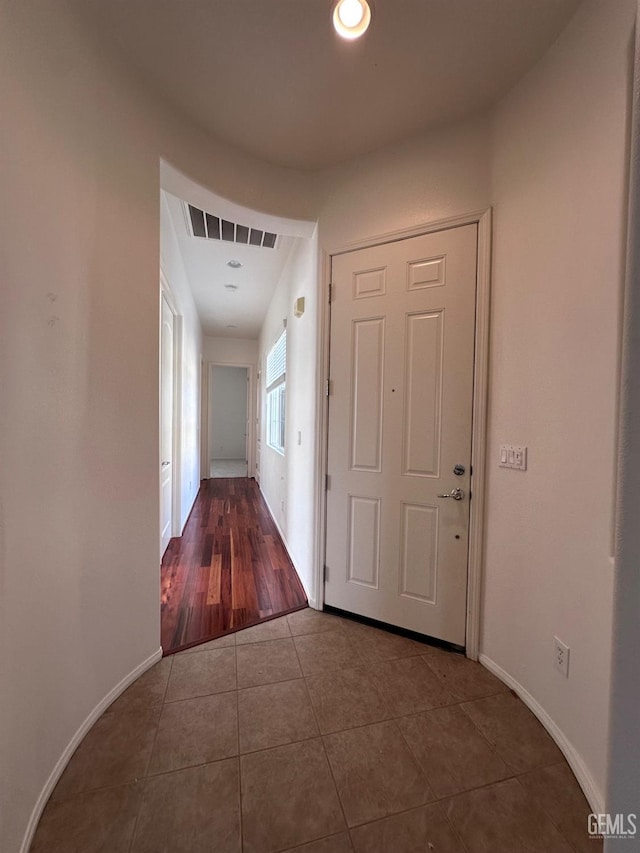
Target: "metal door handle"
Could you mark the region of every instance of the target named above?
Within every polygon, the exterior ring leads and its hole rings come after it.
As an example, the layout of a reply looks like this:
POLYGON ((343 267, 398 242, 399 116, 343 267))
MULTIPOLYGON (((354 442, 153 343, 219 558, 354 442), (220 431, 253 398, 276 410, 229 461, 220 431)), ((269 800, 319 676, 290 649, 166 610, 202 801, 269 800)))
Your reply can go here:
POLYGON ((163 468, 169 465, 170 463, 170 461, 164 461, 163 460, 162 465, 163 468))
POLYGON ((453 488, 450 493, 446 494, 438 494, 437 497, 446 499, 449 498, 459 501, 463 500, 465 494, 463 490, 459 488, 453 488))

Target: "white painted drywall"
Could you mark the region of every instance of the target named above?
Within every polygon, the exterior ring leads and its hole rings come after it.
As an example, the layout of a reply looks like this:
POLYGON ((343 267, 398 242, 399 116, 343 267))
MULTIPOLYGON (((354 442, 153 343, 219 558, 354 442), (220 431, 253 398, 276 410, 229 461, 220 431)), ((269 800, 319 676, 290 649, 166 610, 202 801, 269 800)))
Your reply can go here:
POLYGON ((247 416, 248 372, 247 368, 215 365, 211 366, 210 377, 209 400, 209 459, 246 459, 246 442, 247 416))
POLYGON ((313 595, 315 499, 315 445, 317 430, 315 378, 316 374, 316 348, 315 335, 318 305, 316 284, 317 266, 317 240, 299 238, 293 248, 276 289, 261 332, 259 348, 262 365, 266 364, 267 354, 281 334, 286 319, 287 346, 285 449, 284 456, 267 445, 266 437, 266 400, 264 371, 261 377, 263 409, 262 424, 260 488, 282 533, 291 557, 309 598, 313 595), (301 296, 305 298, 305 313, 297 319, 293 313, 294 301, 301 296))
MULTIPOLYGON (((256 162, 212 139, 169 110, 79 26, 65 2, 27 1, 0 5, 0 109, 3 121, 0 173, 2 256, 0 299, 1 349, 0 641, 3 672, 0 737, 0 849, 15 853, 25 844, 54 781, 56 765, 84 721, 118 683, 159 649, 158 307, 160 236, 159 168, 161 155, 221 194, 277 215, 306 218, 313 208, 308 176, 256 162)), ((188 355, 187 362, 197 384, 195 359, 188 355)))
POLYGON ((218 364, 241 365, 256 365, 258 356, 258 340, 205 336, 203 340, 203 356, 206 362, 218 364))
POLYGON ((529 692, 565 735, 591 779, 593 804, 604 804, 610 675, 613 565, 611 555, 620 317, 625 226, 630 42, 634 17, 634 0, 603 3, 593 0, 582 5, 572 22, 543 59, 499 105, 493 123, 492 199, 494 206, 494 236, 486 558, 481 650, 529 692), (528 445, 528 469, 525 473, 498 468, 498 445, 503 442, 528 445), (553 668, 553 635, 571 646, 569 680, 553 668))
POLYGON ((166 198, 162 192, 160 211, 160 264, 171 293, 181 324, 181 351, 180 356, 181 374, 179 378, 180 401, 180 469, 178 473, 180 488, 180 530, 185 524, 200 486, 200 415, 202 342, 203 338, 200 322, 189 286, 176 234, 170 217, 166 198))
POLYGON ((490 128, 488 118, 484 116, 468 120, 429 134, 422 135, 323 172, 318 180, 319 236, 321 248, 329 252, 355 241, 473 211, 486 209, 489 203, 490 128))
MULTIPOLYGON (((640 497, 640 384, 637 378, 640 372, 640 181, 640 31, 637 25, 634 78, 631 168, 624 337, 619 467, 619 497, 616 538, 616 572, 614 590, 614 617, 609 768, 616 771, 609 773, 607 807, 612 814, 638 814, 640 783, 640 727, 638 723, 640 704, 640 622, 639 614, 640 590, 640 526, 637 521, 640 497)), ((640 849, 640 836, 633 841, 623 838, 604 841, 607 853, 622 853, 640 849)))

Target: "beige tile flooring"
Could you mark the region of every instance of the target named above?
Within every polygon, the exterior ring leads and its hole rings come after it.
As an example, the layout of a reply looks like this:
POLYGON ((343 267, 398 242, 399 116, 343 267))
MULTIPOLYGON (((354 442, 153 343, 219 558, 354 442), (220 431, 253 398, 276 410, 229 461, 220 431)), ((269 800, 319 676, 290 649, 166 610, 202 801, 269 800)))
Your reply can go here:
POLYGON ((31 849, 32 853, 203 853, 290 851, 313 853, 490 853, 600 851, 601 843, 587 838, 588 804, 557 747, 528 709, 483 667, 460 656, 330 615, 305 609, 162 660, 138 680, 101 717, 78 748, 46 807, 31 849))

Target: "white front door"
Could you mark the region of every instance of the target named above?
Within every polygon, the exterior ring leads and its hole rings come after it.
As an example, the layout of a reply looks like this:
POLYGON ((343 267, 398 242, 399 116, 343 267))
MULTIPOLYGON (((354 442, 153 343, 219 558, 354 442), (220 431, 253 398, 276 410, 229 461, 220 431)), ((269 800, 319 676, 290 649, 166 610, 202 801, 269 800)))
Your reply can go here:
POLYGON ((161 333, 160 338, 161 352, 160 425, 160 466, 160 509, 161 557, 165 551, 172 534, 173 480, 174 374, 174 316, 163 294, 161 300, 161 333))
POLYGON ((337 255, 332 258, 332 282, 327 517, 325 602, 329 605, 463 646, 465 642, 477 252, 477 226, 473 224, 337 255), (460 500, 440 496, 458 489, 460 500))

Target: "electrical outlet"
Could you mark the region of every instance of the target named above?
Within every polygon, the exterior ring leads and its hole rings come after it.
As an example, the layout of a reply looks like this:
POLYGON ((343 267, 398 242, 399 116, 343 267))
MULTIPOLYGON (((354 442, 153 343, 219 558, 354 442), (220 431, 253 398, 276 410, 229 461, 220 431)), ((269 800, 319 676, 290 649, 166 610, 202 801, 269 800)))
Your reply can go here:
POLYGON ((556 636, 554 636, 554 664, 556 668, 560 672, 568 679, 569 674, 569 664, 570 648, 565 644, 556 636))

